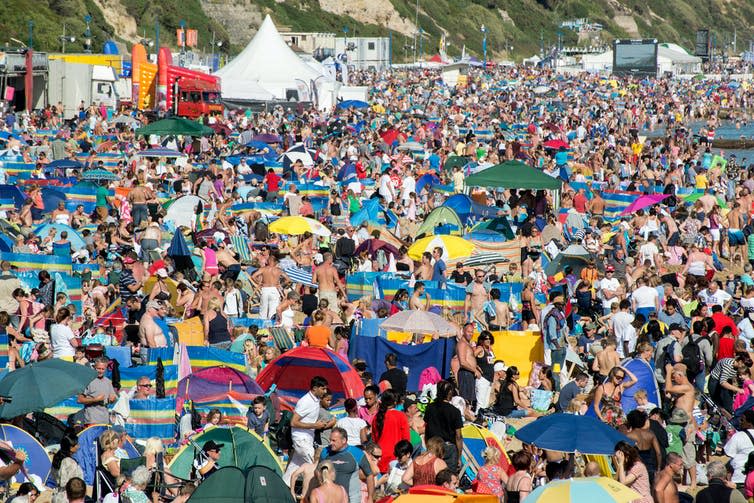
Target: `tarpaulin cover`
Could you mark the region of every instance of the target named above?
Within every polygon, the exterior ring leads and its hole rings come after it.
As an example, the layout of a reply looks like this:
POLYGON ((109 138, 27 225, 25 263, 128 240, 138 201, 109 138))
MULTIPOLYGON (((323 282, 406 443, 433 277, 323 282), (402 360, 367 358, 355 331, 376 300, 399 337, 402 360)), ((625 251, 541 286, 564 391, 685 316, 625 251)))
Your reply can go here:
POLYGON ((544 361, 544 347, 541 335, 537 332, 509 331, 501 331, 497 332, 493 332, 494 342, 492 349, 495 355, 496 359, 503 360, 507 366, 516 366, 520 373, 519 384, 526 385, 530 374, 533 362, 540 362, 544 361))
POLYGON ((283 354, 268 364, 258 375, 257 382, 264 390, 269 390, 273 383, 277 385, 277 394, 282 398, 299 398, 309 391, 311 379, 315 376, 320 376, 328 380, 328 389, 333 392, 333 397, 335 401, 348 398, 359 398, 363 396, 364 386, 358 374, 348 361, 328 349, 313 347, 297 347, 283 354))
POLYGON ((366 361, 368 368, 373 370, 374 375, 377 380, 385 368, 384 363, 385 357, 389 352, 398 355, 398 369, 409 368, 407 387, 409 391, 418 391, 419 378, 422 370, 431 366, 437 368, 441 376, 447 376, 450 372, 450 361, 454 355, 456 340, 451 338, 444 338, 424 344, 409 345, 392 342, 380 337, 364 337, 356 336, 350 341, 349 354, 350 359, 358 358, 366 361))

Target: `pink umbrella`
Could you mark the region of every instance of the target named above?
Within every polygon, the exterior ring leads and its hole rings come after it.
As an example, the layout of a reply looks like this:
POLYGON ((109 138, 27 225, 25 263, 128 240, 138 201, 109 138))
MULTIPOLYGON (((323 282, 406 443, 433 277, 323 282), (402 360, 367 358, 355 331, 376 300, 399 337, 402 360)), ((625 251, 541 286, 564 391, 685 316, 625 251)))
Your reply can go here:
POLYGON ((566 142, 562 140, 558 139, 550 140, 543 143, 545 148, 556 150, 563 148, 570 151, 570 145, 566 142))
POLYGON ((668 194, 652 194, 650 195, 643 195, 639 197, 621 212, 621 215, 627 215, 637 211, 648 207, 658 203, 671 196, 668 194))

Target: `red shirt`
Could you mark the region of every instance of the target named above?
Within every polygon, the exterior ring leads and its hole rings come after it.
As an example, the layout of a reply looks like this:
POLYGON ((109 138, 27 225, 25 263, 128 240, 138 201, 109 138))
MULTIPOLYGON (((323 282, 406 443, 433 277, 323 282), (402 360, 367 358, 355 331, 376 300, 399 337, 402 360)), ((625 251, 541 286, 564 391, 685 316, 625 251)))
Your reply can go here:
POLYGON ((722 334, 723 327, 731 327, 732 333, 734 338, 738 336, 739 330, 732 318, 720 312, 714 313, 711 317, 714 322, 714 328, 717 333, 722 334))
POLYGON ((723 358, 734 358, 734 344, 735 340, 731 338, 725 337, 721 337, 719 340, 717 357, 717 361, 723 358))
POLYGON ((410 440, 410 431, 407 418, 403 413, 394 409, 387 409, 381 434, 377 436, 376 417, 371 421, 372 429, 372 435, 376 442, 382 449, 382 457, 377 464, 381 473, 387 473, 390 461, 395 460, 394 451, 395 445, 401 440, 410 440))
POLYGON ((586 195, 578 193, 573 197, 573 206, 577 212, 582 213, 586 213, 586 209, 587 199, 586 195))
POLYGON ((266 184, 267 190, 269 192, 275 192, 279 191, 281 179, 277 174, 273 173, 266 173, 264 180, 266 184))

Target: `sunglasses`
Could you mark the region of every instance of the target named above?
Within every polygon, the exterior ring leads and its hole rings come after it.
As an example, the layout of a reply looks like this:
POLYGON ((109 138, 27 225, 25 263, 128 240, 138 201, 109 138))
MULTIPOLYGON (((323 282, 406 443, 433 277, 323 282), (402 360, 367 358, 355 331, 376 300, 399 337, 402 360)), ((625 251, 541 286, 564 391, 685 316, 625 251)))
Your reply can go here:
POLYGON ((381 454, 383 453, 376 454, 376 453, 372 455, 375 459, 381 459, 383 455, 381 454))
POLYGON ((152 386, 152 384, 150 383, 148 384, 139 384, 138 386, 142 387, 151 388, 152 386))
POLYGON ((617 379, 621 379, 621 380, 625 378, 625 375, 616 375, 615 378, 617 379))

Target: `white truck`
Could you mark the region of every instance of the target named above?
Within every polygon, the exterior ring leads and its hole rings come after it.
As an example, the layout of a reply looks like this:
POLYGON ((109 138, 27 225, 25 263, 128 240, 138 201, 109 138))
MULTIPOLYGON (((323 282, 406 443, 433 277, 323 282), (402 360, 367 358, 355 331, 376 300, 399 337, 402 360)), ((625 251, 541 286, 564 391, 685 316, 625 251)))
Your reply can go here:
POLYGON ((111 109, 116 109, 119 102, 118 86, 116 84, 118 80, 114 68, 107 66, 73 63, 60 60, 49 60, 47 90, 43 98, 45 103, 39 103, 38 108, 45 104, 56 105, 62 102, 64 109, 64 116, 67 120, 77 115, 80 104, 83 102, 85 106, 102 104, 111 109))

